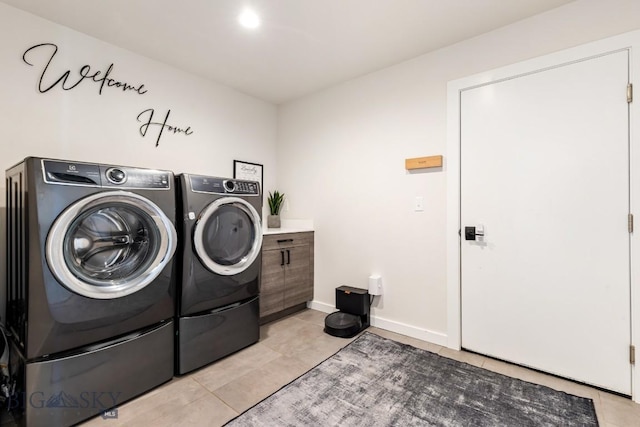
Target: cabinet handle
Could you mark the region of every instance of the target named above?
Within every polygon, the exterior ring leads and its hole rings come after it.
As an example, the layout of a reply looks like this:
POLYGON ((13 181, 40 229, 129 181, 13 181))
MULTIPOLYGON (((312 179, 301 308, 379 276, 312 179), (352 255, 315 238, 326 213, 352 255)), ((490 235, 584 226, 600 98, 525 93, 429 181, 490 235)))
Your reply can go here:
POLYGON ((287 254, 287 264, 290 264, 290 250, 288 249, 286 250, 287 254))
POLYGON ((278 242, 276 243, 280 243, 293 242, 293 239, 281 239, 276 241, 278 242))
POLYGON ((281 250, 281 266, 284 266, 285 262, 284 257, 284 251, 281 250))

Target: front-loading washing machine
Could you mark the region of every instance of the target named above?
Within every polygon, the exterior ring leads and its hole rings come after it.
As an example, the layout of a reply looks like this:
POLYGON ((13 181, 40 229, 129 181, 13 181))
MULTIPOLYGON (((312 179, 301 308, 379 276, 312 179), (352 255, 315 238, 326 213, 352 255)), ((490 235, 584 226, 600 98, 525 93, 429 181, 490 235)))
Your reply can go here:
POLYGON ((179 196, 178 209, 182 217, 182 225, 179 229, 180 243, 178 298, 176 317, 176 374, 184 374, 230 354, 259 340, 259 301, 262 237, 262 197, 258 182, 186 174, 182 174, 177 177, 179 196))
POLYGON ((9 405, 25 425, 71 425, 107 410, 115 411, 121 403, 171 379, 173 375, 173 323, 175 284, 173 256, 177 246, 174 175, 166 171, 47 159, 30 157, 7 171, 7 327, 11 335, 11 372, 17 387, 9 405))

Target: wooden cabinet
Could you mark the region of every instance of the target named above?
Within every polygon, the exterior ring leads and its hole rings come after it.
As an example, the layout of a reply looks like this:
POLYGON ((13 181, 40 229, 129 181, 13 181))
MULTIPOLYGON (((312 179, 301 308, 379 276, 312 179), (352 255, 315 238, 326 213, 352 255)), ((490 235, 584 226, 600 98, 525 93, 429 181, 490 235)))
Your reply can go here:
POLYGON ((301 232, 264 235, 263 239, 261 289, 260 300, 260 316, 263 322, 273 320, 278 317, 305 307, 307 301, 313 300, 313 282, 314 232, 301 232))

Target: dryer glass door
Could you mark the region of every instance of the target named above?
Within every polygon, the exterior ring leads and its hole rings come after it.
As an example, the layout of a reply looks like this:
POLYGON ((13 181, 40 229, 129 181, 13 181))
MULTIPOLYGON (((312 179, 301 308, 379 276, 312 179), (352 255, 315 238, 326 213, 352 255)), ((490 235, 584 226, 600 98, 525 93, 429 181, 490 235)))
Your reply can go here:
POLYGON ((111 191, 95 194, 79 201, 65 210, 54 222, 47 240, 47 259, 50 268, 58 280, 71 291, 92 298, 104 299, 121 297, 135 292, 143 288, 159 275, 164 267, 170 260, 176 248, 176 234, 174 226, 156 204, 139 195, 123 191, 111 191))
POLYGON ((205 208, 195 226, 193 239, 196 253, 202 263, 211 271, 223 275, 232 275, 240 273, 249 267, 257 257, 261 250, 262 242, 262 232, 260 216, 253 206, 246 201, 236 197, 224 197, 213 202, 205 208))

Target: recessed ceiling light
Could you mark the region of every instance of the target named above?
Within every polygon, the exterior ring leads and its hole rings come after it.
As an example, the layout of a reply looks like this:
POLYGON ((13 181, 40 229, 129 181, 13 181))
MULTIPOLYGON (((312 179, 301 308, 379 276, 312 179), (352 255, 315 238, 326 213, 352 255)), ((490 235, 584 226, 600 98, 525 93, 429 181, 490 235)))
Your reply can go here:
POLYGON ((258 15, 253 10, 249 9, 244 9, 238 18, 239 23, 244 27, 250 29, 254 29, 260 26, 260 19, 258 15))

